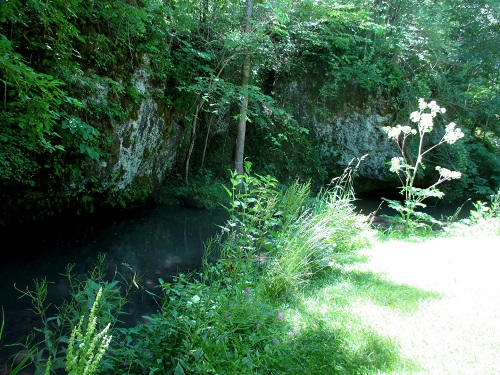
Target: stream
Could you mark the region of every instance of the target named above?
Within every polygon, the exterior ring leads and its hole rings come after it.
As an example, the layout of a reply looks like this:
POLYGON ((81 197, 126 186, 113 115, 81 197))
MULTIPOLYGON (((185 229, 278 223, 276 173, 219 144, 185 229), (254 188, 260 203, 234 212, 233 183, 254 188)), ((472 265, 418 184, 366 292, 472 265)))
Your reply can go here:
MULTIPOLYGON (((49 281, 47 301, 55 303, 68 296, 68 280, 64 274, 68 264, 75 264, 74 272, 78 275, 84 275, 95 265, 99 254, 104 254, 109 274, 116 271, 129 281, 136 272, 141 284, 150 291, 161 296, 161 292, 157 287, 159 278, 168 281, 181 272, 196 271, 201 265, 205 242, 220 231, 219 225, 223 225, 227 216, 226 211, 200 210, 178 207, 163 207, 159 206, 125 211, 111 217, 68 220, 64 222, 48 220, 40 227, 30 226, 2 233, 2 260, 0 267, 2 286, 0 290, 0 306, 3 310, 5 323, 4 330, 0 343, 0 375, 8 374, 4 366, 10 356, 19 352, 20 347, 8 345, 18 342, 24 342, 28 333, 41 324, 38 319, 30 310, 32 301, 26 297, 21 298, 20 290, 33 289, 35 279, 49 281)), ((127 310, 126 323, 132 325, 140 321, 143 315, 154 313, 158 310, 157 302, 142 288, 134 291, 127 310)))

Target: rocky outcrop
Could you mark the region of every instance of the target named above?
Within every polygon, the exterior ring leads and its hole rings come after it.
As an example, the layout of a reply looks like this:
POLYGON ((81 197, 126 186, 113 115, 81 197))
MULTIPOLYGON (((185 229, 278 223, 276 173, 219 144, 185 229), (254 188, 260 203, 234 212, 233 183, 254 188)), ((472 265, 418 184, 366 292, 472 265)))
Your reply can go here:
MULTIPOLYGON (((340 108, 318 108, 318 102, 312 99, 316 94, 304 83, 294 81, 288 84, 276 86, 276 97, 288 106, 299 126, 309 129, 319 154, 321 162, 331 177, 335 177, 353 162, 362 158, 355 181, 357 193, 393 187, 394 182, 386 164, 397 152, 393 142, 389 141, 380 128, 391 124, 391 115, 381 114, 381 110, 370 107, 358 100, 357 104, 340 108)), ((184 154, 179 151, 187 130, 173 119, 171 114, 152 96, 156 89, 151 83, 147 67, 149 61, 145 60, 144 65, 133 74, 132 81, 134 87, 141 99, 133 115, 126 121, 113 127, 111 135, 112 141, 111 151, 101 164, 100 172, 104 187, 111 190, 132 191, 137 188, 150 191, 162 184, 174 165, 178 165, 184 154)), ((216 133, 215 126, 211 126, 212 135, 216 133)))
POLYGON ((347 167, 351 162, 366 155, 364 161, 360 165, 359 171, 360 175, 366 178, 384 180, 387 175, 387 169, 384 164, 387 160, 388 156, 393 154, 393 150, 392 143, 388 142, 385 134, 381 131, 381 127, 387 124, 388 118, 379 115, 368 110, 364 113, 357 112, 353 112, 345 114, 336 115, 324 121, 317 122, 315 127, 319 145, 320 155, 325 164, 329 164, 333 162, 339 166, 343 167, 347 167))
POLYGON ((118 146, 110 159, 115 160, 110 167, 112 172, 107 180, 107 184, 112 184, 114 189, 127 190, 142 179, 148 179, 147 185, 158 185, 175 162, 177 156, 178 146, 183 136, 182 130, 179 125, 159 114, 158 105, 153 98, 147 98, 142 101, 136 119, 131 119, 117 128, 114 134, 114 141, 118 146))
POLYGON ((312 88, 305 79, 303 82, 296 81, 286 84, 278 84, 276 88, 277 94, 283 103, 288 103, 293 112, 294 117, 301 127, 308 128, 315 137, 315 141, 319 151, 321 162, 333 178, 352 163, 356 163, 358 159, 365 157, 360 164, 355 182, 357 191, 361 192, 393 187, 395 183, 386 163, 399 152, 394 143, 388 140, 386 134, 382 132, 382 127, 391 125, 391 115, 386 113, 382 105, 376 108, 375 101, 370 98, 360 98, 357 92, 347 93, 343 99, 335 98, 336 103, 320 103, 317 99, 320 95, 317 90, 312 88))
POLYGON ((104 156, 100 166, 100 172, 103 186, 113 191, 132 191, 139 189, 149 192, 163 183, 166 175, 170 172, 178 157, 179 146, 184 136, 184 130, 160 102, 152 96, 158 88, 153 87, 150 82, 150 78, 147 68, 148 62, 146 59, 144 65, 133 74, 132 81, 133 86, 141 100, 133 114, 127 121, 114 126, 110 134, 111 140, 110 154, 104 156))

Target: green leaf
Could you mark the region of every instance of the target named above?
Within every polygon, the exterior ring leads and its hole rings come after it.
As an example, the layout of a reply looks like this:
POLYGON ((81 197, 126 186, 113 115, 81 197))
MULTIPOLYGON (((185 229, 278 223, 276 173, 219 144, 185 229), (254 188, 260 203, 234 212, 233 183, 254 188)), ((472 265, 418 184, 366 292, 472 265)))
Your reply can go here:
POLYGON ((181 365, 179 364, 181 363, 177 363, 177 364, 174 371, 174 375, 185 375, 185 373, 181 365))

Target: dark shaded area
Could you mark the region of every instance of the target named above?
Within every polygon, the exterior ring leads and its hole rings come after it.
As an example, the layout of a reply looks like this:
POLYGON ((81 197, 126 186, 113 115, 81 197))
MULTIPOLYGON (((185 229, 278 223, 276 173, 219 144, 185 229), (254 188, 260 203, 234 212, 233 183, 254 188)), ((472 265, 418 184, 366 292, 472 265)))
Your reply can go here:
POLYGON ((68 281, 63 274, 68 264, 74 263, 76 276, 83 276, 95 265, 99 254, 105 254, 110 280, 117 271, 124 280, 131 280, 135 272, 143 288, 135 290, 125 315, 126 323, 132 325, 141 320, 142 315, 156 312, 159 305, 147 291, 162 295, 157 287, 159 278, 168 281, 180 272, 192 272, 200 267, 206 241, 220 230, 217 225, 223 225, 227 212, 189 209, 182 207, 164 207, 158 206, 116 211, 111 215, 97 214, 91 216, 69 217, 48 220, 32 225, 4 228, 2 239, 5 257, 0 265, 0 274, 3 286, 0 290, 0 304, 5 314, 5 326, 0 348, 0 363, 2 367, 8 357, 20 349, 5 346, 17 342, 24 342, 26 335, 39 325, 37 317, 30 311, 31 301, 27 298, 18 299, 21 294, 14 286, 22 290, 34 289, 33 279, 50 281, 48 301, 56 304, 68 295, 68 281))
POLYGON ((58 251, 58 246, 66 244, 84 243, 96 236, 100 232, 120 222, 136 219, 154 207, 150 206, 141 206, 133 208, 124 209, 114 208, 97 210, 94 214, 61 214, 45 218, 11 224, 0 225, 0 235, 5 245, 2 257, 2 264, 0 268, 11 262, 27 261, 42 254, 52 254, 58 251))
MULTIPOLYGON (((382 200, 382 198, 399 201, 403 202, 403 197, 398 189, 383 189, 370 192, 356 194, 356 199, 353 203, 359 213, 366 215, 373 213, 377 216, 388 215, 390 216, 397 215, 397 212, 389 207, 387 203, 382 200)), ((462 219, 468 217, 470 210, 474 208, 471 200, 465 197, 462 201, 448 202, 445 195, 444 199, 429 198, 423 202, 427 206, 423 211, 438 220, 444 220, 457 214, 457 219, 462 219)))

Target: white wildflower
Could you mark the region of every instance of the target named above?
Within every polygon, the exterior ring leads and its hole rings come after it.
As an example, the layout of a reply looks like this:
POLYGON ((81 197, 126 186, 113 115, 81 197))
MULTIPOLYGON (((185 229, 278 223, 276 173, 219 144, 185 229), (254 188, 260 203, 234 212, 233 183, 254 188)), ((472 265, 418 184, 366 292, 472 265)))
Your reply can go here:
POLYGON ((440 112, 440 106, 435 102, 437 101, 431 101, 428 105, 428 107, 431 111, 432 116, 435 117, 436 113, 439 112, 440 112))
POLYGON ((427 108, 427 104, 423 98, 419 98, 419 107, 420 111, 422 111, 426 109, 427 108))
POLYGON ((382 130, 387 133, 389 139, 393 139, 397 140, 400 134, 401 130, 400 130, 397 125, 396 127, 383 127, 382 130))
POLYGON ((411 134, 416 134, 416 130, 412 128, 409 126, 401 126, 401 130, 402 132, 405 136, 411 134))
POLYGON ((427 133, 431 131, 433 127, 433 122, 432 115, 428 113, 425 113, 421 115, 420 120, 418 125, 421 133, 427 133))
POLYGON ((461 177, 461 172, 456 171, 452 171, 448 169, 437 166, 436 169, 439 173, 442 178, 446 180, 456 179, 460 179, 461 177))
POLYGON ((405 137, 406 136, 410 134, 416 134, 416 130, 411 128, 410 126, 406 126, 398 125, 394 127, 383 127, 382 130, 387 133, 389 139, 392 139, 397 140, 402 133, 405 137))
POLYGON ((410 120, 413 122, 418 123, 420 120, 421 112, 417 111, 410 113, 410 120))
POLYGON ((446 143, 452 144, 456 142, 458 140, 464 137, 464 133, 462 132, 460 128, 455 128, 456 124, 452 122, 446 126, 445 130, 445 134, 443 138, 446 143))
POLYGON ((405 161, 404 158, 400 157, 393 157, 391 160, 391 164, 390 171, 396 173, 398 173, 402 168, 405 161))

